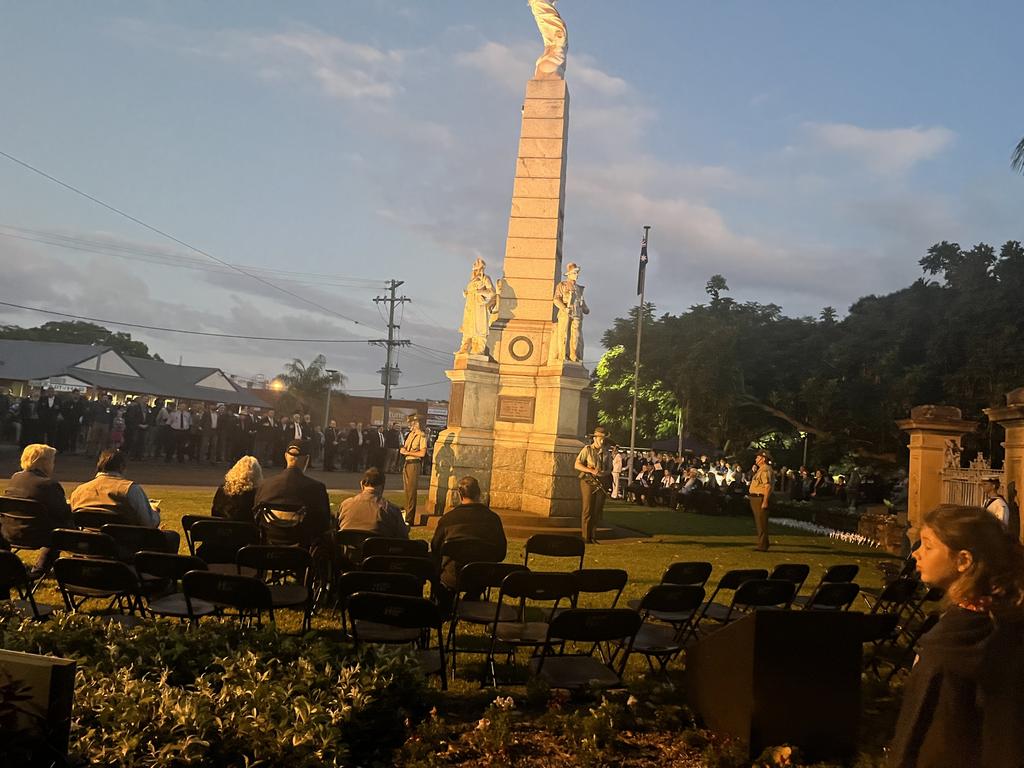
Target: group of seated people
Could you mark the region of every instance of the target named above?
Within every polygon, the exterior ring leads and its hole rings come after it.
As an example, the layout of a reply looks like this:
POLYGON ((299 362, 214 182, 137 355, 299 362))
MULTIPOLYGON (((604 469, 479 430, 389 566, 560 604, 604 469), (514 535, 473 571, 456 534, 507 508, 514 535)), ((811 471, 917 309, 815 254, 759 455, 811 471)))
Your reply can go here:
MULTIPOLYGON (((305 474, 310 462, 308 441, 292 440, 284 453, 285 468, 279 473, 264 480, 259 460, 245 455, 231 467, 215 493, 211 508, 211 516, 253 523, 262 509, 303 511, 293 536, 298 544, 325 552, 331 561, 341 559, 331 537, 335 530, 357 530, 388 538, 409 538, 409 528, 400 509, 384 497, 385 475, 375 466, 364 471, 359 493, 343 501, 336 520, 332 514, 326 485, 305 474)), ((14 474, 3 495, 38 502, 45 519, 32 521, 38 529, 74 528, 72 511, 82 509, 102 510, 117 513, 120 523, 160 528, 160 513, 141 486, 126 477, 127 459, 122 451, 104 450, 98 461, 96 477, 74 489, 69 500, 54 475, 56 450, 48 445, 32 444, 23 449, 20 471, 14 474)), ((508 545, 500 517, 480 502, 481 490, 477 479, 467 475, 458 484, 460 503, 440 519, 430 547, 441 568, 441 586, 452 591, 460 563, 441 561, 440 551, 447 540, 458 538, 475 538, 494 545, 495 553, 504 556, 508 545)), ((43 547, 28 575, 34 581, 46 575, 59 552, 43 547)), ((176 531, 165 531, 169 551, 178 551, 179 537, 176 531)), ((6 549, 9 545, 0 538, 0 546, 6 549)))
POLYGON ((723 457, 715 462, 706 462, 706 457, 676 460, 663 454, 659 457, 655 455, 641 461, 638 472, 631 483, 625 486, 623 497, 648 506, 660 505, 675 509, 683 508, 694 494, 708 493, 744 495, 747 489, 751 473, 743 470, 740 464, 730 465, 723 457))

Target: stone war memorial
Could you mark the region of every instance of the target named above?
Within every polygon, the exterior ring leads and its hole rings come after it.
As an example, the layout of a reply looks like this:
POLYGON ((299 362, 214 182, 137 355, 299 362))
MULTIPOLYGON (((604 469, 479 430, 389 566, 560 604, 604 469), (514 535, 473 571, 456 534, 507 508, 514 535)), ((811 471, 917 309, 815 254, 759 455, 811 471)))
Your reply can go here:
POLYGON ((568 39, 564 23, 551 3, 532 0, 530 4, 545 44, 532 78, 526 82, 505 253, 496 280, 486 274, 483 260, 477 259, 465 291, 461 344, 447 375, 451 382, 449 422, 435 444, 427 510, 437 516, 455 504, 451 494, 461 476, 471 474, 478 478, 488 503, 514 527, 559 527, 579 529, 579 485, 573 466, 586 426, 589 374, 582 364, 582 321, 588 310, 579 278, 580 266, 563 258, 563 234, 570 97, 564 77, 568 39))

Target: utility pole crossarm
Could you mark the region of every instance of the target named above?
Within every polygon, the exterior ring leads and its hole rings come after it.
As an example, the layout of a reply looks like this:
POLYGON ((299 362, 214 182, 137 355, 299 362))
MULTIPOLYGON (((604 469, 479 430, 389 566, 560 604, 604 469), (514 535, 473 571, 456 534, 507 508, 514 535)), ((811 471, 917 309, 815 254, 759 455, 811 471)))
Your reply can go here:
POLYGON ((386 360, 383 375, 385 390, 382 428, 386 430, 390 422, 390 405, 393 368, 392 355, 394 347, 409 345, 410 341, 395 339, 395 333, 400 327, 395 321, 394 317, 396 304, 403 304, 412 300, 407 297, 396 297, 396 289, 405 282, 393 279, 388 282, 389 295, 374 297, 374 303, 385 303, 389 304, 388 321, 388 339, 370 340, 368 343, 386 347, 386 360))

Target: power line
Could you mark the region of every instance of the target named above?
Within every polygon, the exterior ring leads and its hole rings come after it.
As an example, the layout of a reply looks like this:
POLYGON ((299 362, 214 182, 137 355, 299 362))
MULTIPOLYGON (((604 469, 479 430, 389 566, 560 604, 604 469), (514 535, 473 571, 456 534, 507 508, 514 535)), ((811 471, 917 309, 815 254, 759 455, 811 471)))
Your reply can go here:
MULTIPOLYGON (((421 384, 413 385, 398 386, 391 388, 394 390, 401 390, 418 389, 450 383, 448 379, 438 381, 421 384)), ((355 389, 357 390, 347 389, 343 391, 347 394, 374 392, 378 392, 380 388, 374 388, 372 389, 355 389)))
MULTIPOLYGON (((227 274, 233 271, 197 258, 136 246, 129 246, 94 238, 77 237, 43 230, 0 224, 0 237, 52 245, 67 250, 113 257, 170 267, 187 269, 218 274, 227 274)), ((375 288, 387 281, 345 277, 335 275, 251 267, 243 267, 254 273, 279 277, 302 285, 329 285, 333 287, 359 289, 375 288)))
POLYGON ((0 305, 55 316, 87 321, 102 324, 156 331, 210 337, 281 342, 310 343, 353 343, 366 344, 366 339, 330 339, 269 337, 226 333, 207 332, 155 326, 102 319, 42 309, 8 302, 0 301, 0 305))
POLYGON ((190 250, 195 252, 293 298, 359 326, 368 327, 362 322, 334 311, 318 303, 286 289, 219 258, 129 214, 63 181, 20 159, 0 150, 0 155, 30 171, 37 174, 94 203, 190 250))

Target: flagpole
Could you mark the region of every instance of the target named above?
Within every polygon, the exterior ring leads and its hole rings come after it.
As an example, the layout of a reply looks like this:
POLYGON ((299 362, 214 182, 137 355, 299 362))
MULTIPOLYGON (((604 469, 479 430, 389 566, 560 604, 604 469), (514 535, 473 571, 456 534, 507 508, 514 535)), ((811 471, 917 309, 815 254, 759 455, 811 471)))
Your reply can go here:
POLYGON ((649 227, 645 224, 641 255, 640 276, 638 283, 639 302, 637 317, 637 331, 634 373, 630 445, 630 451, 628 463, 628 482, 632 483, 634 477, 635 463, 637 412, 642 336, 644 313, 645 274, 649 227))

